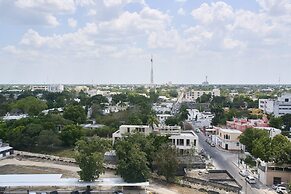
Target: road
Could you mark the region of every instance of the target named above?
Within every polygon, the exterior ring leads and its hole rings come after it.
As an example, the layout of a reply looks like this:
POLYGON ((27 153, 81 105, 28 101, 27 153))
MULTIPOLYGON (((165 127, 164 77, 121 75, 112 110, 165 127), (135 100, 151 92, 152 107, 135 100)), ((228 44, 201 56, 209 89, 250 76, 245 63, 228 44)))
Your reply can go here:
POLYGON ((243 188, 242 190, 244 193, 251 194, 272 194, 277 193, 271 189, 268 188, 259 183, 252 185, 248 184, 243 177, 239 175, 239 171, 238 167, 233 162, 237 162, 238 156, 236 153, 226 152, 228 151, 223 151, 215 147, 211 147, 206 141, 205 142, 206 138, 202 133, 197 133, 197 134, 199 138, 199 145, 200 149, 203 148, 206 154, 210 156, 213 161, 214 166, 215 166, 219 169, 223 169, 228 171, 243 188))

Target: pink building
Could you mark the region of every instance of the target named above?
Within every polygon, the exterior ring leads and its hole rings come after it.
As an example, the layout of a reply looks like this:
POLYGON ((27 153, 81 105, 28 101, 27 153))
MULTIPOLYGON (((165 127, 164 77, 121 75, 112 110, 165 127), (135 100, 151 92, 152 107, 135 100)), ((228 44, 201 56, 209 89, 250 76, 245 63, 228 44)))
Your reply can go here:
POLYGON ((259 119, 242 119, 234 118, 234 120, 232 121, 227 121, 226 124, 227 128, 229 128, 239 130, 242 132, 246 129, 248 128, 261 127, 269 127, 268 120, 268 119, 264 117, 265 118, 259 119))

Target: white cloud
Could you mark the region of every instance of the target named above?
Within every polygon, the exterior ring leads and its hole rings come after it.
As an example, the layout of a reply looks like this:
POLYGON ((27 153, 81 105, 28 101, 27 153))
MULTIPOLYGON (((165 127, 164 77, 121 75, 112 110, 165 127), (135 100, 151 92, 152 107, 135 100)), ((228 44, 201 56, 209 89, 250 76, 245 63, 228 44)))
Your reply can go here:
POLYGON ((177 12, 178 15, 180 15, 184 16, 186 13, 184 9, 183 8, 179 8, 177 12))
POLYGON ((224 2, 218 1, 219 2, 211 3, 210 5, 206 3, 203 3, 199 8, 195 9, 191 12, 191 14, 194 18, 200 22, 207 24, 216 21, 224 21, 228 20, 233 17, 233 8, 224 2))
POLYGON ((56 17, 52 15, 48 14, 50 15, 46 15, 46 19, 48 24, 51 26, 55 27, 59 25, 59 23, 56 17))
POLYGON ((145 1, 143 0, 103 0, 104 5, 107 7, 111 7, 118 6, 130 3, 139 3, 143 5, 145 5, 145 1))
POLYGON ((31 0, 16 0, 15 3, 16 6, 22 9, 35 9, 35 10, 51 12, 58 11, 71 12, 75 11, 76 7, 75 1, 73 0, 31 0))
POLYGON ((232 49, 240 47, 238 48, 244 48, 246 45, 242 42, 241 41, 228 38, 226 38, 223 40, 223 44, 224 48, 228 49, 232 49))
POLYGON ((77 27, 77 20, 73 19, 74 18, 69 18, 68 21, 68 25, 73 28, 77 27))
POLYGON ((90 16, 95 16, 97 14, 96 10, 92 9, 89 10, 87 15, 90 16))

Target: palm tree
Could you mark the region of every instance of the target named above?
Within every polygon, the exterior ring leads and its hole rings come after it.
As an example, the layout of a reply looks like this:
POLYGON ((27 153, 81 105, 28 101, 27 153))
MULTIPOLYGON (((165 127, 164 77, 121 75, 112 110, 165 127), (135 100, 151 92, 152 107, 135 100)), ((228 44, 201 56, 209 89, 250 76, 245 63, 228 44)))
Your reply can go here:
POLYGON ((148 121, 147 122, 149 126, 150 126, 153 131, 154 129, 154 127, 159 125, 159 123, 158 119, 155 114, 153 114, 153 113, 148 116, 148 121))

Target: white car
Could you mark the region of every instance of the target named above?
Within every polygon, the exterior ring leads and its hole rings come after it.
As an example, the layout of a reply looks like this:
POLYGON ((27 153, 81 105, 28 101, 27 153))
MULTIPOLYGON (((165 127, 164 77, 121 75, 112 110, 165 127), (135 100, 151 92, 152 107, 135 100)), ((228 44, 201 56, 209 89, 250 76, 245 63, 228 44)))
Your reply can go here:
POLYGON ((245 170, 240 170, 239 173, 242 177, 244 177, 248 176, 248 172, 245 170))
POLYGON ((276 190, 277 193, 283 194, 287 194, 288 193, 286 187, 280 186, 278 186, 276 190))
POLYGON ((254 177, 250 176, 246 176, 245 180, 250 184, 255 184, 256 183, 256 179, 254 177))

